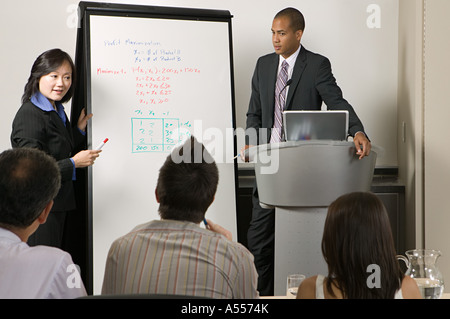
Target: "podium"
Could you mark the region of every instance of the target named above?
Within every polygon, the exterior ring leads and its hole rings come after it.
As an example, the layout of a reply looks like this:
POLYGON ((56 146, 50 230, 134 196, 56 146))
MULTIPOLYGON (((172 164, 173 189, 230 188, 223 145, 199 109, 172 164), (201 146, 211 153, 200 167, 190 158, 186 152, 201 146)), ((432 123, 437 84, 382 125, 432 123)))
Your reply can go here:
POLYGON ((259 145, 249 154, 255 164, 255 174, 261 207, 275 208, 275 280, 274 285, 275 295, 286 295, 286 279, 288 274, 298 273, 303 274, 307 277, 319 274, 328 275, 328 269, 322 255, 321 244, 324 224, 327 213, 327 208, 335 199, 344 194, 356 191, 370 191, 377 154, 372 149, 371 154, 360 160, 356 153, 354 143, 345 141, 334 141, 314 140, 308 141, 287 142, 259 145))

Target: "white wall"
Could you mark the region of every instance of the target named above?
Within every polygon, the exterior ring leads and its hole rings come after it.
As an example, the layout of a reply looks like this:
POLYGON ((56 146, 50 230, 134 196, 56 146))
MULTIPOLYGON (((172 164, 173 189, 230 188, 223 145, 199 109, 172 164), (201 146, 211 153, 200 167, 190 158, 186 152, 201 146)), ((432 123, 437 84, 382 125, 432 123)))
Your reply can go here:
MULTIPOLYGON (((309 0, 287 1, 250 0, 246 1, 232 0, 225 1, 217 0, 123 0, 121 1, 98 1, 105 2, 218 9, 229 10, 233 16, 233 38, 237 127, 245 127, 245 114, 247 110, 250 93, 250 82, 257 57, 273 51, 271 43, 271 25, 274 14, 283 8, 289 6, 295 6, 305 14, 306 28, 302 42, 308 49, 325 55, 330 58, 336 78, 343 91, 344 95, 354 107, 364 124, 373 143, 385 150, 377 160, 377 166, 397 166, 397 70, 398 0, 309 0), (376 28, 368 28, 367 19, 372 25, 376 28)), ((79 1, 63 0, 24 0, 6 2, 0 12, 0 21, 2 50, 0 88, 3 101, 3 114, 0 120, 0 150, 10 148, 9 136, 11 131, 11 122, 19 106, 23 88, 27 80, 32 63, 39 54, 50 48, 59 47, 74 56, 76 40, 76 8, 79 1)), ((208 41, 209 34, 206 29, 204 34, 198 34, 198 41, 208 41)), ((70 113, 70 102, 65 109, 70 113)))
POLYGON ((450 110, 449 106, 450 96, 448 76, 450 72, 450 63, 448 57, 450 50, 450 41, 448 35, 450 31, 450 23, 447 16, 450 6, 449 0, 400 0, 399 41, 399 119, 398 123, 399 141, 398 153, 399 157, 400 176, 406 182, 406 207, 408 228, 414 230, 408 234, 408 249, 421 248, 436 249, 441 251, 442 257, 438 259, 437 265, 443 274, 446 285, 445 293, 449 291, 450 271, 450 235, 448 231, 450 220, 448 209, 450 202, 448 194, 450 187, 450 153, 445 142, 450 133, 448 122, 450 117, 450 110), (403 137, 403 125, 405 125, 405 134, 403 137))
POLYGON ((425 0, 425 66, 424 81, 425 85, 424 106, 424 168, 425 172, 424 183, 424 202, 425 248, 441 250, 442 256, 438 262, 438 267, 443 273, 448 292, 450 285, 450 235, 449 231, 450 223, 450 215, 449 211, 450 203, 449 191, 450 187, 450 151, 446 142, 450 134, 450 95, 448 75, 450 74, 450 62, 449 58, 450 48, 450 22, 447 15, 450 10, 450 2, 446 0, 425 0))
POLYGON ((405 184, 405 209, 406 249, 410 249, 423 247, 423 203, 421 195, 423 191, 423 149, 422 145, 423 125, 423 20, 423 0, 400 0, 399 5, 399 50, 398 105, 398 151, 399 177, 405 184))
POLYGON ((32 64, 38 55, 49 48, 60 47, 73 56, 75 50, 76 28, 68 27, 76 24, 76 17, 73 25, 69 18, 70 14, 65 11, 72 9, 76 11, 75 1, 64 0, 58 1, 10 1, 3 3, 4 8, 0 12, 0 31, 1 51, 0 68, 1 72, 0 79, 0 91, 2 98, 2 115, 0 119, 0 151, 11 147, 9 139, 11 131, 11 124, 15 114, 19 107, 25 84, 29 76, 32 64))

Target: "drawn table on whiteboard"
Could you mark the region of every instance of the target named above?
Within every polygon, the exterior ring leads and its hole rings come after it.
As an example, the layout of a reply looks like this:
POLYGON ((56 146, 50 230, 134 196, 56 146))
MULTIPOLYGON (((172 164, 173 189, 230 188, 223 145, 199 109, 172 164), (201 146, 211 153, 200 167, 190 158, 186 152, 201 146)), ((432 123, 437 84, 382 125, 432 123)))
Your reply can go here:
POLYGON ((181 129, 180 120, 177 118, 132 118, 132 153, 151 152, 170 152, 173 147, 190 135, 189 131, 181 129))

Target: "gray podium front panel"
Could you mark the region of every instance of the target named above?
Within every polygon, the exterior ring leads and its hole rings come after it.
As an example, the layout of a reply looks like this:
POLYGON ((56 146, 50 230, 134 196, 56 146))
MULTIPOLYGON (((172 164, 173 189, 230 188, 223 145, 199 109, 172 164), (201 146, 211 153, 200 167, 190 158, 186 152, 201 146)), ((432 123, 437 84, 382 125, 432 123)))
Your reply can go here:
POLYGON ((308 277, 318 274, 326 275, 328 273, 327 266, 323 258, 321 250, 321 244, 324 224, 327 213, 327 207, 310 207, 306 208, 289 209, 276 208, 275 225, 275 270, 274 285, 275 295, 286 295, 287 274, 302 274, 308 277))
POLYGON ((260 145, 256 148, 255 165, 255 174, 258 187, 259 200, 263 204, 275 207, 314 207, 327 206, 340 195, 359 190, 370 191, 376 159, 376 154, 372 149, 371 154, 360 160, 356 153, 355 147, 352 142, 338 141, 299 141, 260 145))
POLYGON ((301 273, 308 277, 317 274, 328 275, 327 267, 321 252, 321 242, 328 205, 341 195, 356 191, 370 191, 377 154, 373 151, 367 156, 360 160, 355 153, 355 147, 352 142, 330 141, 300 141, 261 145, 254 150, 255 173, 260 203, 264 207, 275 207, 275 295, 286 295, 286 278, 289 273, 301 273))

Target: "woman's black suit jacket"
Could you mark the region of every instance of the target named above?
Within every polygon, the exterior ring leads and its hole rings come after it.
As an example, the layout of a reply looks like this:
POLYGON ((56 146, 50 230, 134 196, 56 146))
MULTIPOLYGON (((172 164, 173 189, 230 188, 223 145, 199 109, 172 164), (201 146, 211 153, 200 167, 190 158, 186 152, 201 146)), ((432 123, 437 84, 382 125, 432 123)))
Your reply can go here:
POLYGON ((58 194, 54 201, 53 211, 68 211, 75 209, 75 199, 73 182, 72 180, 74 167, 70 159, 75 146, 79 143, 83 141, 84 137, 77 127, 72 128, 66 115, 66 127, 56 111, 44 111, 36 106, 30 100, 21 106, 16 115, 13 121, 11 137, 11 144, 13 148, 20 147, 27 147, 39 149, 44 151, 48 154, 55 158, 60 169, 62 185, 58 194))

